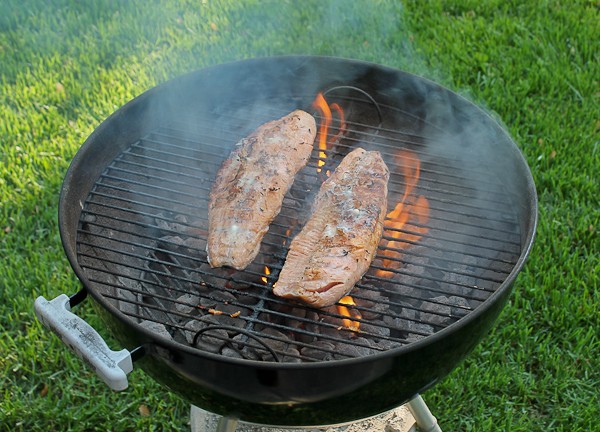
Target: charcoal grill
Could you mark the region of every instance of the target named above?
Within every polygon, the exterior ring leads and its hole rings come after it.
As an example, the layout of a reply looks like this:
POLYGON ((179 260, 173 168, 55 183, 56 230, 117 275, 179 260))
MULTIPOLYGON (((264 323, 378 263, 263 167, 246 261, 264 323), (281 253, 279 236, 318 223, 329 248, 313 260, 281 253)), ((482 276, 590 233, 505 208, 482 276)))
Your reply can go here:
POLYGON ((67 173, 60 199, 60 229, 65 251, 84 289, 70 298, 63 295, 50 302, 41 298, 35 303, 39 317, 85 357, 114 389, 125 389, 133 360, 159 381, 197 405, 212 412, 264 424, 297 425, 333 424, 364 418, 399 406, 449 373, 481 339, 502 309, 533 242, 537 210, 534 184, 525 161, 510 137, 494 119, 468 101, 431 81, 397 70, 353 60, 318 57, 278 57, 251 60, 213 67, 181 77, 146 92, 114 113, 94 131, 78 152, 67 173), (357 147, 379 151, 390 168, 389 209, 403 197, 409 182, 404 169, 416 157, 420 162, 420 179, 409 195, 427 197, 430 217, 398 227, 388 223, 374 263, 351 293, 357 305, 349 306, 352 327, 337 306, 319 310, 273 296, 271 290, 285 259, 289 242, 306 221, 311 200, 325 177, 349 151, 357 147), (316 114, 310 103, 320 91, 344 109, 347 124, 343 130, 334 123, 329 136, 340 135, 326 152, 324 167, 316 162, 324 157, 316 148, 307 167, 300 172, 262 243, 259 257, 244 271, 210 268, 206 260, 207 198, 217 171, 237 141, 263 123, 300 108, 316 114), (78 335, 66 335, 57 317, 89 294, 108 327, 126 349, 115 353, 109 350, 90 327, 81 323, 78 335), (410 158, 398 158, 399 150, 410 151, 410 158))

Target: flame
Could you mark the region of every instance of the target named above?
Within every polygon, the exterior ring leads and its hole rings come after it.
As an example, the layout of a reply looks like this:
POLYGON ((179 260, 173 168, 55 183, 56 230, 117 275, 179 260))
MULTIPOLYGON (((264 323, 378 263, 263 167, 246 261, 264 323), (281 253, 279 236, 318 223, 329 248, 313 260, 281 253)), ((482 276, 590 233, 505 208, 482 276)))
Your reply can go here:
POLYGON ((285 236, 282 242, 283 245, 285 246, 287 243, 291 234, 292 230, 291 228, 287 228, 285 232, 285 236))
POLYGON ((321 167, 325 164, 324 159, 327 157, 325 151, 327 148, 327 135, 332 119, 332 115, 331 110, 322 93, 318 93, 314 102, 313 103, 313 107, 319 110, 323 118, 320 125, 318 138, 319 158, 317 172, 321 172, 321 167))
POLYGON ((271 273, 269 267, 265 266, 264 269, 265 276, 262 276, 261 279, 263 283, 267 284, 268 282, 267 275, 268 277, 271 273))
MULTIPOLYGON (((325 165, 325 160, 327 156, 325 152, 342 134, 346 127, 344 112, 342 108, 336 103, 329 105, 325 99, 322 93, 318 93, 312 105, 316 109, 318 110, 322 117, 322 120, 319 129, 318 143, 319 153, 319 159, 317 163, 317 172, 321 172, 322 168, 321 167, 325 165), (328 140, 327 138, 330 127, 332 123, 332 109, 336 112, 339 119, 338 133, 328 140)), ((327 170, 327 177, 331 173, 327 170)))
POLYGON ((330 143, 333 143, 340 138, 340 137, 344 132, 346 128, 346 125, 344 113, 343 109, 336 103, 334 103, 329 107, 336 111, 337 115, 338 115, 339 123, 338 132, 333 137, 330 141, 330 143))
POLYGON ((354 300, 351 296, 346 296, 339 300, 339 304, 337 305, 337 309, 339 314, 347 317, 342 320, 343 326, 353 331, 358 332, 360 328, 360 322, 354 320, 360 320, 362 317, 358 311, 354 310, 351 312, 345 305, 353 306, 357 306, 354 300), (347 318, 355 318, 353 319, 349 319, 347 318))
MULTIPOLYGON (((412 193, 420 178, 420 160, 416 154, 408 150, 400 150, 395 157, 395 162, 401 169, 404 177, 405 189, 402 197, 393 210, 388 213, 384 224, 386 229, 386 238, 381 245, 385 248, 380 253, 385 257, 382 262, 383 267, 390 268, 399 267, 399 260, 402 256, 401 250, 409 247, 430 230, 423 226, 429 222, 430 209, 428 200, 422 195, 415 197, 412 193)), ((387 270, 377 270, 377 276, 391 276, 391 272, 387 270)))

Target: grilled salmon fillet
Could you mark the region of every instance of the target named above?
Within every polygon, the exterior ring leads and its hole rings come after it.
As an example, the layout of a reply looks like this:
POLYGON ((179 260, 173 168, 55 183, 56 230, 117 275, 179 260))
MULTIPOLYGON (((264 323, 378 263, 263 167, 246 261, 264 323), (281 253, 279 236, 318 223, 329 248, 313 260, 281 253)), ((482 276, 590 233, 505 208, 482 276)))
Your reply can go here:
POLYGON ((220 168, 210 193, 208 212, 209 225, 208 230, 207 252, 209 264, 213 267, 229 266, 239 270, 243 269, 254 260, 259 251, 261 240, 267 231, 271 222, 280 211, 284 197, 291 186, 298 171, 306 165, 310 157, 317 130, 315 120, 310 114, 300 110, 296 110, 281 118, 268 122, 258 127, 252 134, 238 142, 230 155, 220 168))
POLYGON ((274 294, 282 297, 300 300, 315 307, 320 308, 333 305, 350 291, 368 269, 375 256, 377 247, 383 232, 383 226, 387 205, 387 186, 389 178, 389 170, 378 152, 357 148, 345 157, 331 176, 322 185, 314 201, 313 212, 308 221, 291 243, 287 257, 274 288, 274 294))

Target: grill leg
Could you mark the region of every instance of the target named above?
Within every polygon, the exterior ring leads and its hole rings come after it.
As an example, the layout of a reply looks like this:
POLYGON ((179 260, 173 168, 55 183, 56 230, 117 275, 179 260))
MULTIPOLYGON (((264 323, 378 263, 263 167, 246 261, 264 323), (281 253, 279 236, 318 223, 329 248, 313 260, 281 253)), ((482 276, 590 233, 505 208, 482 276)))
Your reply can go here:
POLYGON ((237 419, 228 418, 226 417, 222 417, 219 421, 216 432, 235 432, 237 428, 238 423, 237 419))
POLYGON ((192 404, 190 414, 190 420, 191 432, 235 432, 237 428, 238 423, 237 419, 222 417, 208 412, 193 405, 192 404))
POLYGON ((412 414, 419 429, 423 432, 443 432, 437 423, 437 419, 434 417, 421 396, 418 394, 410 400, 406 405, 412 414))

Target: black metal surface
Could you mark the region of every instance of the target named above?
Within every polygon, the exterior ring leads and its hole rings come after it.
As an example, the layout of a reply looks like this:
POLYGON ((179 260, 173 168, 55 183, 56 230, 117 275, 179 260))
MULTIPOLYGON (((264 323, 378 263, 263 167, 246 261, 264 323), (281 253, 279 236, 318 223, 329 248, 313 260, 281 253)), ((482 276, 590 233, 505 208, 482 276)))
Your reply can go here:
MULTIPOLYGON (((336 423, 365 417, 397 406, 450 372, 481 338, 501 310, 532 243, 536 219, 536 195, 529 170, 513 141, 494 120, 469 102, 429 81, 393 69, 349 60, 308 57, 287 57, 255 60, 211 68, 173 80, 142 95, 112 115, 91 135, 75 158, 65 179, 60 204, 60 226, 65 250, 79 278, 101 308, 116 336, 129 348, 145 344, 144 368, 159 380, 190 399, 192 403, 221 414, 234 414, 247 421, 275 424, 304 425, 336 423), (206 198, 218 167, 235 143, 257 126, 297 108, 308 109, 318 90, 352 85, 375 98, 378 108, 366 97, 346 89, 330 92, 326 98, 345 107, 349 126, 336 147, 327 153, 331 169, 355 146, 379 150, 390 167, 390 210, 403 193, 407 183, 396 157, 398 149, 408 149, 421 160, 421 178, 412 196, 424 195, 430 203, 429 221, 400 229, 405 239, 397 255, 386 264, 377 260, 352 293, 359 305, 351 309, 362 314, 360 334, 344 327, 337 309, 315 312, 273 296, 270 291, 285 257, 287 243, 302 225, 311 198, 324 176, 316 170, 317 151, 288 194, 282 212, 272 225, 256 262, 242 273, 211 269, 205 264, 206 198), (265 265, 273 272, 263 282, 265 265)), ((396 230, 387 228, 379 252, 383 253, 396 230)))

